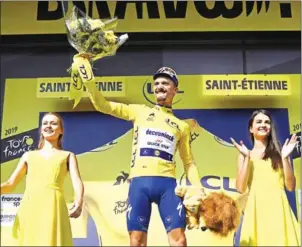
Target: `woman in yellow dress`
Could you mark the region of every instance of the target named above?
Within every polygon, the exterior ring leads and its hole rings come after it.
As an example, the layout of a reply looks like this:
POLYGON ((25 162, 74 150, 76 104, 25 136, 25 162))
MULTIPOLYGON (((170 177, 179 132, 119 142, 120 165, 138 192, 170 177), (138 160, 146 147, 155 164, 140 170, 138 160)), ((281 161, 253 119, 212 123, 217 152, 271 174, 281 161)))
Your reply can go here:
POLYGON ((57 113, 48 113, 43 117, 40 132, 40 141, 37 150, 24 153, 19 162, 15 170, 7 181, 1 184, 1 194, 11 192, 26 173, 26 187, 20 207, 14 221, 13 230, 13 234, 17 239, 20 246, 73 246, 72 237, 71 226, 69 217, 76 218, 80 216, 82 209, 84 188, 78 167, 76 156, 72 153, 62 149, 62 139, 64 130, 62 118, 57 113), (63 193, 64 178, 69 171, 75 192, 75 200, 73 206, 68 211, 66 202, 63 193))
POLYGON ((250 152, 241 140, 239 145, 232 137, 231 140, 240 153, 238 157, 238 171, 236 181, 236 187, 239 193, 245 193, 247 189, 248 196, 242 226, 240 240, 240 246, 301 246, 300 230, 300 226, 293 213, 290 206, 285 192, 285 188, 290 191, 295 191, 296 181, 289 156, 293 151, 297 142, 297 138, 295 134, 289 139, 286 140, 282 148, 278 143, 276 132, 272 118, 267 110, 256 110, 252 115, 248 124, 251 139, 253 143, 253 147, 250 152))

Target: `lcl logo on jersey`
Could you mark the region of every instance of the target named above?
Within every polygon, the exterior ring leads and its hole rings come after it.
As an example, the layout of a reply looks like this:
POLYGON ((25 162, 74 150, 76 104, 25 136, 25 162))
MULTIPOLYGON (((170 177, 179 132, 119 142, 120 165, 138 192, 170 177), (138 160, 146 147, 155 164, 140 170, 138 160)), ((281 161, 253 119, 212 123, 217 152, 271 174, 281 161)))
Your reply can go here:
MULTIPOLYGON (((152 104, 156 104, 155 99, 153 88, 153 82, 146 80, 143 86, 143 95, 146 100, 150 103, 152 104)), ((184 91, 180 90, 179 90, 174 99, 173 104, 174 105, 181 101, 184 93, 184 91)))
POLYGON ((180 129, 178 125, 179 124, 177 124, 170 119, 168 118, 164 120, 166 121, 165 122, 170 126, 174 128, 175 128, 180 131, 180 129))

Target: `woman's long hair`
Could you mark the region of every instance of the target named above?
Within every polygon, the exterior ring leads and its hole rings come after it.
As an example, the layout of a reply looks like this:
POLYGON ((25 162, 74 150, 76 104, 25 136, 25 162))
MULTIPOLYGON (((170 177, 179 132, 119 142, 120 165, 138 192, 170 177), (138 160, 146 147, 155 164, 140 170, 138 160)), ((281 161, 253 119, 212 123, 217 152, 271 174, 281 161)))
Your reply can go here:
MULTIPOLYGON (((59 120, 59 124, 61 128, 62 132, 63 133, 64 133, 64 128, 63 121, 62 117, 58 114, 54 112, 49 112, 44 115, 42 119, 47 115, 52 115, 56 116, 59 120)), ((39 141, 37 149, 42 149, 43 145, 44 147, 44 142, 45 142, 44 138, 41 132, 41 127, 40 129, 40 134, 39 141)), ((61 134, 58 139, 58 141, 57 145, 59 149, 63 149, 62 144, 63 134, 62 134, 61 134)))
POLYGON ((277 168, 282 168, 281 149, 280 143, 279 143, 277 138, 276 129, 272 118, 270 113, 267 110, 261 109, 253 112, 249 120, 248 125, 248 129, 250 134, 250 138, 253 144, 254 144, 254 137, 252 133, 250 132, 250 128, 251 128, 255 117, 260 113, 266 115, 270 120, 271 129, 269 134, 267 137, 267 145, 264 154, 263 159, 266 160, 269 158, 272 160, 272 168, 275 170, 279 169, 277 168))

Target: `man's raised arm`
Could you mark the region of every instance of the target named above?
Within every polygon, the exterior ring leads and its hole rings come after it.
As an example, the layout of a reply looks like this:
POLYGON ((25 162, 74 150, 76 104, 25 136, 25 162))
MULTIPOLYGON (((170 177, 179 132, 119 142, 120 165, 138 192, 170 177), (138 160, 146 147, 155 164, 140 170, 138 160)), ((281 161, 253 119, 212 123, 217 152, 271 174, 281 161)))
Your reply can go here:
POLYGON ((135 117, 134 105, 129 105, 127 104, 114 102, 106 100, 104 96, 95 88, 97 86, 93 83, 89 83, 85 86, 88 92, 88 95, 92 103, 97 111, 114 116, 115 117, 123 119, 128 121, 132 121, 136 118, 135 117))

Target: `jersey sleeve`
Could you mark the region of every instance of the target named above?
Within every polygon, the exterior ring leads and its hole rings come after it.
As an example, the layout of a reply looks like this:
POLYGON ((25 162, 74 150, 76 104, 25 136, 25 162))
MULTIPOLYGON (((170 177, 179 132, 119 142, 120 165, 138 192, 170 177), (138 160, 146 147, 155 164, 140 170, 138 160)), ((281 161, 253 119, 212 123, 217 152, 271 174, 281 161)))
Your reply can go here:
POLYGON ((181 136, 179 143, 179 151, 180 157, 183 162, 184 165, 190 164, 190 163, 194 162, 192 153, 191 149, 190 140, 191 137, 190 128, 188 124, 185 124, 184 130, 182 131, 181 136))
POLYGON ((88 91, 88 95, 90 99, 96 110, 103 113, 108 114, 121 119, 129 121, 135 121, 138 105, 130 104, 128 106, 128 104, 113 102, 106 100, 105 97, 98 91, 91 87, 95 86, 90 84, 86 86, 86 87, 88 91), (92 93, 93 91, 94 96, 93 98, 92 93))
POLYGON ((179 150, 180 156, 183 162, 185 172, 187 177, 191 184, 197 187, 201 187, 200 179, 198 170, 193 158, 193 156, 191 148, 191 143, 190 138, 191 140, 191 136, 190 125, 186 124, 182 133, 179 145, 179 150))

